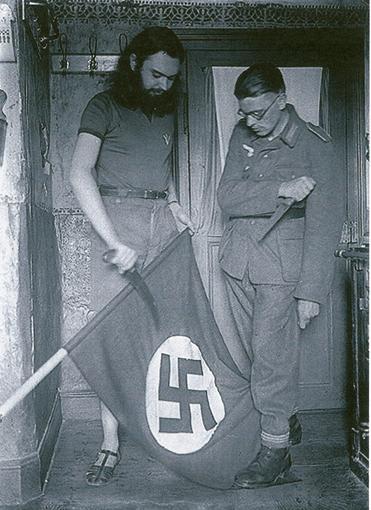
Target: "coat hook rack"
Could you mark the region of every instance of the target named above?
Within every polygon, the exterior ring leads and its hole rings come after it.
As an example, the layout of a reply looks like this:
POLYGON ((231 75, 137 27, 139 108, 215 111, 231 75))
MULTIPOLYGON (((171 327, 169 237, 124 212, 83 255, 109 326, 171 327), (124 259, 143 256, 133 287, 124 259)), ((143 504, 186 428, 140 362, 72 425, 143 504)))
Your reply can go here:
POLYGON ((51 42, 59 38, 59 30, 57 18, 54 14, 52 7, 47 1, 37 0, 22 0, 22 20, 28 27, 37 45, 40 54, 41 52, 46 50, 51 42))
POLYGON ((51 72, 54 74, 89 74, 93 76, 110 73, 116 69, 119 58, 119 55, 111 54, 97 54, 95 59, 96 67, 94 70, 90 70, 91 62, 91 55, 87 54, 68 54, 68 69, 61 69, 61 53, 51 53, 51 72))
POLYGON ((83 74, 88 73, 93 77, 102 74, 111 73, 116 69, 119 58, 127 48, 128 42, 128 36, 124 33, 119 34, 119 54, 97 54, 98 42, 97 34, 90 34, 88 43, 89 54, 68 54, 67 45, 67 35, 63 33, 59 38, 59 52, 51 55, 51 67, 52 73, 61 74, 83 74))

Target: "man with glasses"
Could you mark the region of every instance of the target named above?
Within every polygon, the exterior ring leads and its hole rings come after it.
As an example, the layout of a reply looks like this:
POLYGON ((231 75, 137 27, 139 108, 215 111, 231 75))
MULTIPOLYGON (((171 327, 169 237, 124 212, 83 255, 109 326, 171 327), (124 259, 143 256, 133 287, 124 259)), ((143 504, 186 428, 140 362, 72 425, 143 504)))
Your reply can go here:
POLYGON ((275 484, 288 473, 291 463, 289 447, 301 441, 301 428, 297 416, 299 380, 299 328, 303 329, 319 314, 321 305, 325 303, 331 284, 333 268, 333 252, 339 239, 341 224, 341 182, 331 139, 324 130, 302 120, 286 100, 284 80, 279 69, 270 64, 255 64, 243 72, 237 80, 234 92, 239 104, 238 112, 242 118, 235 128, 231 138, 225 167, 218 189, 218 201, 223 212, 229 219, 221 240, 219 258, 225 279, 232 317, 237 333, 234 337, 226 338, 230 351, 242 373, 250 379, 254 404, 261 414, 261 450, 250 466, 236 477, 235 483, 238 487, 249 488, 265 487, 275 484))

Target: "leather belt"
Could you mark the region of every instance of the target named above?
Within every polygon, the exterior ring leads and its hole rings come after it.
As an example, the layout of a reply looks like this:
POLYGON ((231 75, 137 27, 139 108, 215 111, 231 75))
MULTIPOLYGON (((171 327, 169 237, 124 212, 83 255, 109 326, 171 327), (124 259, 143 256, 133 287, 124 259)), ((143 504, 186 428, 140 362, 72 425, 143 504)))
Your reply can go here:
POLYGON ((298 208, 291 207, 287 212, 285 212, 282 218, 285 219, 292 219, 305 217, 305 209, 304 207, 298 208))
POLYGON ((151 190, 143 189, 129 189, 100 185, 99 188, 100 194, 103 196, 113 196, 127 198, 132 198, 155 199, 166 199, 168 195, 168 191, 164 190, 164 191, 151 190))
MULTIPOLYGON (((284 220, 288 219, 292 219, 305 217, 305 208, 303 207, 299 207, 295 208, 291 208, 284 214, 283 218, 284 220)), ((251 215, 247 216, 235 216, 231 217, 231 220, 236 219, 248 219, 263 218, 267 219, 271 218, 272 215, 251 215)))

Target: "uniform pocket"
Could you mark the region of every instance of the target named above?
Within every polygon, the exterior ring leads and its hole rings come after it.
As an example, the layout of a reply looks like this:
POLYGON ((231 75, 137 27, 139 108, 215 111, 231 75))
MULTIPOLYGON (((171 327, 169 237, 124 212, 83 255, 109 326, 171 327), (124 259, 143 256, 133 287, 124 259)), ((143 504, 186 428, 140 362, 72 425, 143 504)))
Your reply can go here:
POLYGON ((305 218, 298 218, 285 221, 279 226, 278 233, 278 243, 282 273, 283 279, 288 282, 294 282, 299 281, 302 262, 303 252, 303 243, 305 223, 305 218))
POLYGON ((301 218, 291 219, 285 221, 284 219, 278 228, 278 234, 280 239, 284 239, 288 240, 293 239, 303 239, 304 235, 305 223, 305 217, 301 218))
POLYGON ((291 167, 289 166, 280 165, 275 167, 275 172, 279 181, 287 182, 304 176, 310 176, 310 168, 307 166, 300 167, 300 166, 291 167))
POLYGON ((282 274, 283 279, 288 282, 294 282, 299 281, 302 262, 303 252, 303 239, 288 239, 278 238, 278 245, 279 249, 282 274))

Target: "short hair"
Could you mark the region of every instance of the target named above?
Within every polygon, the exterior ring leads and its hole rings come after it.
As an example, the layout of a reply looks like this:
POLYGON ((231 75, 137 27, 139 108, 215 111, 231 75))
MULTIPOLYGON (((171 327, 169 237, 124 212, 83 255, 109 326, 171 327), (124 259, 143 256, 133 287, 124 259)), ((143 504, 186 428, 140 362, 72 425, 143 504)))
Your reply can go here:
MULTIPOLYGON (((185 51, 181 42, 175 33, 167 27, 148 27, 135 36, 120 57, 115 71, 110 79, 110 83, 109 92, 118 103, 129 108, 141 107, 141 90, 138 69, 140 69, 147 58, 159 52, 164 52, 172 58, 177 58, 182 63, 185 57, 185 51), (136 54, 137 70, 132 70, 130 64, 130 54, 136 54)), ((180 77, 177 76, 171 89, 168 94, 168 98, 163 107, 163 114, 173 111, 175 109, 180 91, 180 77)))
POLYGON ((258 63, 251 66, 240 74, 236 82, 234 92, 235 96, 240 100, 249 97, 256 97, 268 92, 282 93, 286 91, 284 80, 281 71, 274 65, 267 63, 258 63))

